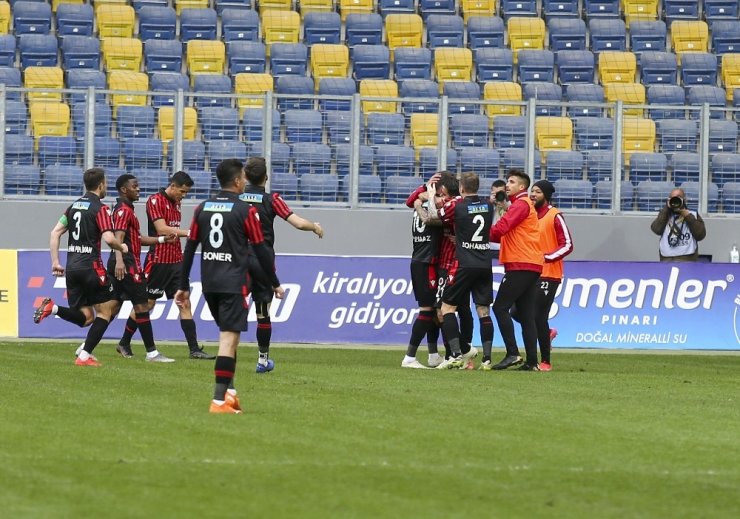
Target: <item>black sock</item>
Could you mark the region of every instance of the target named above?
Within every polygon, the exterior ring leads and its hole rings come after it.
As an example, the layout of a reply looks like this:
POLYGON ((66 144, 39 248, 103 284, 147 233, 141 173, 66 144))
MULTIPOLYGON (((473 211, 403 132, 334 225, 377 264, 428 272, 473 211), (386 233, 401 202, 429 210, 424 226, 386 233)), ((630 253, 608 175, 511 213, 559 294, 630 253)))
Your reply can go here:
POLYGON ((191 352, 196 351, 200 349, 197 339, 196 327, 195 323, 193 319, 182 319, 181 317, 180 321, 181 327, 184 333, 189 348, 191 352))
POLYGON ((461 344, 462 342, 469 346, 472 342, 474 323, 471 308, 468 306, 462 308, 458 307, 457 311, 459 319, 461 344))
POLYGON ((480 330, 483 352, 483 360, 491 360, 492 343, 494 332, 494 327, 490 315, 480 318, 480 330))
POLYGON ((91 326, 88 332, 85 342, 84 350, 89 353, 93 352, 94 348, 98 345, 109 325, 109 321, 99 317, 96 317, 91 326))
POLYGON ((79 310, 66 307, 58 306, 57 315, 64 320, 77 325, 84 328, 86 320, 84 313, 79 310))
POLYGON ((420 311, 412 326, 412 330, 406 355, 410 357, 415 357, 419 346, 423 338, 428 332, 431 326, 433 326, 433 320, 434 312, 425 310, 424 311, 420 311))
POLYGON ((440 331, 443 342, 443 344, 445 351, 445 359, 449 359, 450 358, 452 354, 449 343, 445 334, 445 329, 444 331, 443 323, 441 323, 440 326, 440 331))
POLYGON ((272 329, 270 316, 262 318, 258 317, 257 322, 256 338, 258 345, 258 349, 260 353, 269 353, 272 329))
POLYGON ((156 350, 156 346, 154 341, 152 325, 151 324, 149 312, 135 313, 137 323, 146 351, 149 352, 156 350))
POLYGON ((460 345, 460 334, 458 326, 457 318, 454 313, 449 313, 444 315, 443 320, 443 328, 445 336, 450 346, 452 356, 456 357, 461 354, 460 345))
POLYGON ((224 356, 217 356, 215 363, 215 387, 213 399, 223 401, 227 390, 233 381, 236 365, 236 359, 224 356))
POLYGON ((119 344, 123 346, 130 346, 131 341, 133 336, 137 330, 138 326, 135 319, 129 316, 126 323, 123 335, 119 341, 119 344))
POLYGON ((427 336, 428 350, 430 354, 434 354, 438 353, 438 341, 440 334, 440 328, 438 324, 434 321, 430 327, 427 332, 427 336))

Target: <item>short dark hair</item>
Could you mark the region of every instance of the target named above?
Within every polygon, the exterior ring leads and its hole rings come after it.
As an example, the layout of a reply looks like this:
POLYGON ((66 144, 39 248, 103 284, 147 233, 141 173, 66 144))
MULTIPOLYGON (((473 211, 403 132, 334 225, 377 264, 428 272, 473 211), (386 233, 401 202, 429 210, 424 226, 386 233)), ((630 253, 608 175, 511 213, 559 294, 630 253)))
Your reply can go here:
POLYGON ((86 170, 83 174, 83 181, 86 191, 92 191, 98 188, 105 180, 105 172, 103 168, 98 167, 94 167, 86 170))
POLYGON ((507 179, 512 176, 520 178, 523 182, 526 188, 529 188, 531 184, 531 180, 529 176, 523 170, 519 169, 510 169, 507 175, 507 179))
POLYGON ((128 182, 137 178, 137 177, 131 174, 122 174, 117 178, 116 183, 116 187, 117 191, 121 191, 123 187, 125 187, 128 182))
POLYGON ((459 196, 459 184, 456 176, 452 173, 448 171, 440 172, 440 179, 438 183, 441 187, 445 187, 448 193, 452 196, 459 196))
POLYGON ((267 174, 266 162, 264 158, 265 157, 255 156, 249 158, 245 166, 246 176, 250 184, 255 185, 260 185, 265 181, 267 174))
POLYGON ((235 179, 239 177, 244 167, 243 163, 238 159, 226 159, 220 162, 216 170, 216 174, 219 184, 223 189, 233 183, 235 179))
POLYGON ((191 187, 195 184, 193 180, 185 171, 179 171, 175 173, 170 177, 170 184, 174 184, 179 187, 185 186, 186 187, 191 187))
POLYGON ((491 186, 493 188, 505 187, 506 183, 504 180, 500 179, 495 179, 497 180, 494 180, 491 186))
POLYGON ((465 192, 469 194, 474 194, 478 192, 480 183, 479 178, 477 174, 472 172, 467 172, 461 174, 460 183, 461 187, 464 188, 465 192))

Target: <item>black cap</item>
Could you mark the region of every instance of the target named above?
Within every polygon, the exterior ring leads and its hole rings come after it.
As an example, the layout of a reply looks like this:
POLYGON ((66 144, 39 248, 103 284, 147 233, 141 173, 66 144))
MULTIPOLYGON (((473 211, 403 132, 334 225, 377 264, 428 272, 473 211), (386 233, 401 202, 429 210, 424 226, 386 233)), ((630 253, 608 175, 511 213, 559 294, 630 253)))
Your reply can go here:
POLYGON ((537 187, 541 190, 545 197, 548 202, 551 200, 553 195, 555 191, 555 188, 553 184, 547 180, 539 180, 533 184, 533 187, 537 187))

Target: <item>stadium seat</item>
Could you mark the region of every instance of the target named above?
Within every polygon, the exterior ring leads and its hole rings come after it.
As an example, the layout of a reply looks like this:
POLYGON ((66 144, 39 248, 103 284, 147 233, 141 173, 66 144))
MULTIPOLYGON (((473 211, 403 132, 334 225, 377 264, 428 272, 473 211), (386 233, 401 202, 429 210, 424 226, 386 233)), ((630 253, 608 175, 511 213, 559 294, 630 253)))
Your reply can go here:
POLYGON ((72 165, 51 165, 44 173, 44 181, 45 193, 48 195, 79 196, 83 191, 82 186, 80 181, 82 172, 82 168, 72 165))
POLYGON ((303 0, 300 4, 301 15, 304 19, 310 13, 319 13, 334 12, 334 0, 303 0))
POLYGON ((151 103, 153 107, 158 108, 162 106, 173 106, 175 103, 175 98, 177 90, 189 91, 189 81, 186 75, 182 74, 166 72, 157 72, 151 74, 150 87, 153 92, 167 92, 164 94, 152 95, 151 103))
POLYGON ((666 194, 673 190, 675 186, 674 182, 664 181, 659 182, 653 181, 642 181, 637 186, 635 191, 636 205, 636 209, 639 211, 656 213, 665 206, 666 200, 666 194))
MULTIPOLYGON (((375 147, 375 161, 377 174, 383 178, 386 178, 394 175, 409 176, 413 176, 415 171, 415 157, 414 150, 410 147, 395 145, 379 145, 375 147)), ((409 190, 406 194, 408 197, 409 190)))
POLYGON ((425 21, 429 15, 438 14, 455 14, 457 10, 457 2, 454 0, 419 0, 418 5, 420 13, 425 21))
POLYGON ((605 86, 614 83, 633 83, 636 78, 636 71, 637 67, 636 56, 630 52, 604 51, 599 54, 598 62, 599 76, 601 84, 605 86))
POLYGON ((131 174, 134 174, 139 179, 140 191, 140 195, 143 197, 149 196, 159 191, 168 185, 169 173, 165 170, 158 167, 149 168, 143 167, 137 167, 129 170, 131 174))
POLYGON ((535 0, 501 0, 501 8, 504 18, 507 19, 513 16, 526 17, 538 16, 536 2, 535 0))
POLYGON ((524 148, 526 145, 527 131, 527 118, 523 116, 500 116, 495 119, 493 126, 493 143, 495 148, 524 148))
POLYGON ((709 127, 709 153, 722 152, 737 153, 738 125, 735 121, 725 120, 710 120, 709 127))
MULTIPOLYGON (((368 113, 366 123, 366 132, 368 144, 372 145, 385 144, 404 145, 406 124, 403 114, 392 113, 368 113)), ((349 136, 346 142, 349 142, 349 136)))
MULTIPOLYGON (((327 142, 331 145, 335 145, 343 143, 350 143, 352 120, 352 114, 346 111, 330 111, 325 114, 325 125, 327 132, 327 142)), ((386 115, 384 114, 370 114, 373 115, 386 115)), ((390 115, 398 115, 396 114, 387 114, 390 115)))
MULTIPOLYGON (((487 82, 484 87, 484 101, 522 101, 522 91, 521 87, 518 83, 510 82, 487 82)), ((521 105, 503 104, 485 104, 486 114, 491 118, 501 115, 520 115, 522 111, 521 105)))
POLYGON ((571 84, 565 90, 565 100, 569 102, 578 103, 591 103, 592 105, 570 106, 567 110, 568 117, 599 117, 603 116, 603 108, 593 105, 605 102, 603 87, 602 86, 588 83, 586 84, 571 84))
POLYGON ((10 20, 11 16, 10 5, 7 1, 2 1, 0 4, 0 34, 8 34, 9 30, 10 20))
MULTIPOLYGON (((716 119, 725 118, 725 113, 723 110, 711 109, 712 108, 724 108, 726 104, 726 94, 723 89, 715 86, 701 85, 697 86, 693 86, 688 89, 687 104, 691 106, 699 106, 706 104, 710 104, 710 118, 716 119)), ((697 119, 700 117, 700 112, 696 110, 689 112, 690 118, 697 119)))
POLYGON ((16 38, 11 35, 0 35, 0 67, 14 67, 16 59, 16 38))
POLYGON ((374 4, 373 0, 338 0, 339 9, 343 22, 347 21, 349 17, 354 14, 374 14, 374 4))
POLYGON ((247 145, 243 142, 235 140, 214 140, 207 143, 207 154, 209 158, 210 169, 215 170, 216 166, 223 160, 236 157, 239 158, 248 157, 247 145))
POLYGON ((622 2, 627 29, 630 28, 631 23, 638 21, 655 21, 658 17, 658 0, 623 0, 622 2))
POLYGON ((724 185, 728 182, 737 182, 740 177, 740 154, 730 153, 717 153, 711 158, 710 173, 710 181, 720 185, 724 185))
POLYGON ((460 8, 463 14, 466 23, 473 17, 490 17, 496 14, 496 7, 497 3, 496 0, 461 0, 460 4, 460 8))
POLYGON ((180 17, 180 38, 183 43, 187 43, 192 40, 216 40, 217 14, 215 10, 208 8, 202 9, 186 9, 181 12, 180 17))
POLYGON ((390 204, 399 204, 405 202, 410 192, 412 192, 420 183, 424 183, 422 178, 405 176, 409 174, 407 172, 406 174, 390 175, 385 178, 385 187, 383 191, 385 195, 386 202, 390 204))
POLYGON ((333 12, 310 12, 304 16, 303 28, 304 32, 303 40, 307 46, 311 46, 318 43, 325 44, 340 44, 341 24, 340 15, 333 12))
POLYGON ((695 0, 663 0, 663 6, 666 22, 671 23, 676 20, 695 20, 699 18, 699 3, 695 0))
POLYGON ((681 152, 677 152, 670 155, 670 161, 673 181, 679 184, 688 181, 698 181, 700 177, 700 157, 697 153, 681 152))
POLYGON ((35 139, 45 136, 66 136, 70 134, 70 109, 68 105, 64 103, 50 102, 41 102, 37 103, 32 103, 29 108, 32 131, 35 139))
POLYGON ((625 163, 629 161, 632 153, 641 152, 652 152, 655 150, 656 130, 655 124, 652 120, 635 117, 625 117, 623 121, 622 148, 625 163))
POLYGON ((163 143, 158 139, 140 137, 136 138, 126 139, 123 143, 123 151, 124 163, 128 171, 144 168, 149 169, 156 169, 161 167, 163 154, 163 143))
POLYGON ((447 47, 455 47, 460 48, 464 47, 464 25, 463 20, 460 16, 449 14, 433 14, 428 16, 426 20, 427 44, 430 48, 447 47))
MULTIPOLYGON (((265 45, 260 42, 241 40, 233 40, 227 44, 228 66, 230 75, 233 75, 244 72, 253 73, 262 73, 266 72, 267 61, 265 45)), ((305 75, 306 65, 305 61, 302 65, 305 75)))
POLYGON ((323 120, 321 112, 317 110, 290 110, 284 113, 284 117, 286 132, 286 142, 291 143, 303 142, 318 143, 322 142, 323 126, 323 120))
POLYGON ((147 98, 145 92, 149 90, 148 78, 146 74, 135 72, 115 70, 108 75, 108 88, 111 90, 134 91, 141 91, 142 95, 127 93, 111 95, 111 104, 115 107, 125 105, 144 106, 147 102, 147 98))
POLYGON ((176 40, 147 40, 144 47, 145 69, 150 72, 161 71, 180 72, 182 67, 183 55, 183 51, 181 43, 176 40))
POLYGON ((192 40, 187 43, 187 62, 192 81, 197 74, 221 74, 224 72, 225 58, 225 47, 224 43, 219 41, 192 40))
POLYGON ((442 92, 446 81, 471 81, 473 69, 472 52, 466 48, 437 48, 434 52, 434 67, 437 82, 440 84, 440 93, 442 92))
POLYGON ((620 9, 619 0, 583 0, 584 11, 588 19, 600 17, 616 18, 620 16, 620 9))
POLYGON ((33 137, 25 135, 7 134, 5 137, 5 165, 29 165, 33 164, 34 154, 34 141, 33 137))
POLYGON ((632 153, 629 160, 630 174, 630 181, 634 184, 645 180, 656 181, 666 181, 668 161, 666 155, 659 153, 649 153, 632 153))
POLYGON ((135 11, 131 6, 118 4, 102 4, 95 7, 95 16, 99 35, 101 39, 112 38, 132 38, 134 34, 135 20, 135 11))
POLYGON ((48 3, 33 1, 16 1, 12 7, 14 32, 17 37, 24 34, 48 34, 50 31, 52 18, 51 7, 48 3))
POLYGON ((546 159, 546 175, 549 181, 554 181, 560 179, 564 179, 579 180, 583 179, 584 158, 582 152, 572 151, 563 151, 555 150, 548 153, 546 159))
POLYGON ((564 50, 557 53, 556 59, 559 83, 564 86, 569 86, 573 84, 589 84, 594 83, 595 60, 592 52, 585 50, 564 50))
POLYGON ((4 174, 4 193, 10 195, 38 195, 40 191, 41 183, 40 171, 38 166, 30 165, 10 165, 6 163, 4 174))
MULTIPOLYGON (((329 146, 325 144, 303 143, 297 143, 292 145, 291 152, 293 158, 295 171, 301 175, 308 174, 318 174, 328 176, 331 172, 331 151, 329 146)), ((336 197, 336 192, 333 196, 336 197)))
POLYGON ((56 21, 57 35, 62 37, 71 35, 84 36, 93 36, 93 22, 94 18, 93 9, 91 5, 83 3, 75 4, 64 3, 59 5, 56 12, 56 21))
MULTIPOLYGON (((695 208, 698 206, 700 185, 698 181, 683 182, 679 187, 684 190, 689 208, 695 208)), ((708 183, 707 203, 708 201, 707 208, 708 212, 715 213, 718 211, 719 201, 719 187, 714 183, 708 183)))
POLYGON ((228 8, 221 13, 223 39, 227 43, 238 41, 247 41, 258 42, 260 39, 260 23, 259 16, 256 11, 252 10, 228 8))
POLYGON ((637 21, 632 23, 630 27, 630 48, 632 52, 639 54, 645 51, 664 51, 666 48, 666 39, 667 31, 665 22, 661 20, 655 21, 637 21))
MULTIPOLYGON (((621 101, 626 105, 644 105, 646 100, 646 95, 645 88, 642 84, 636 83, 610 83, 605 85, 604 89, 607 102, 614 103, 612 102, 621 101)), ((624 115, 634 115, 639 117, 643 115, 643 108, 638 107, 632 108, 624 108, 624 115)))
POLYGON ((494 149, 473 147, 466 147, 461 149, 460 154, 460 159, 461 171, 473 171, 482 177, 496 178, 499 174, 500 161, 500 156, 498 151, 494 149))
POLYGON ((409 100, 415 98, 438 98, 439 95, 438 86, 434 81, 423 79, 410 79, 403 81, 400 85, 400 89, 399 93, 400 97, 406 99, 401 105, 401 110, 407 117, 414 113, 437 113, 439 109, 439 102, 429 102, 409 100))
POLYGON ((594 18, 589 20, 589 26, 591 49, 593 53, 598 53, 605 51, 626 51, 627 47, 626 27, 624 22, 618 18, 614 19, 610 18, 594 18))
MULTIPOLYGON (((684 106, 686 101, 684 88, 674 85, 655 85, 647 88, 647 96, 648 104, 669 105, 684 106)), ((685 110, 675 109, 677 110, 667 109, 651 109, 649 111, 651 119, 657 120, 660 119, 683 119, 685 116, 685 110)))
POLYGON ((65 70, 78 69, 91 69, 98 70, 100 67, 100 39, 87 36, 75 36, 71 35, 62 38, 62 50, 63 62, 65 70))
MULTIPOLYGON (((250 108, 245 111, 242 121, 243 135, 244 139, 248 142, 263 141, 264 139, 263 129, 265 116, 265 111, 261 108, 250 108)), ((281 126, 280 122, 281 120, 280 112, 274 108, 271 112, 271 133, 273 142, 278 142, 280 138, 281 126)), ((232 137, 231 133, 224 138, 233 139, 238 138, 238 132, 234 131, 232 137)))
POLYGON ((289 11, 292 7, 292 0, 262 0, 259 4, 259 10, 262 17, 266 12, 278 10, 283 11, 289 11))
POLYGON ((703 11, 705 17, 712 27, 714 29, 716 23, 729 20, 737 20, 740 14, 740 6, 733 0, 705 0, 703 11))
MULTIPOLYGON (((158 125, 159 135, 161 140, 167 142, 171 141, 174 137, 175 133, 175 107, 164 106, 158 109, 158 125)), ((195 109, 191 107, 184 107, 182 126, 183 124, 183 140, 194 140, 196 135, 197 127, 197 114, 195 109)))
POLYGON ((388 48, 384 45, 359 45, 354 48, 352 61, 353 63, 353 78, 359 81, 365 79, 388 79, 390 71, 390 53, 388 48))
POLYGON ((58 54, 57 39, 54 35, 36 34, 24 34, 19 37, 18 50, 19 48, 21 70, 29 66, 46 67, 55 67, 58 63, 57 52, 58 54))
POLYGON ((676 119, 666 119, 657 121, 657 129, 659 149, 662 153, 687 152, 696 152, 698 144, 698 125, 696 121, 676 119))
POLYGON ((25 134, 26 132, 28 117, 28 112, 25 103, 18 101, 5 101, 5 134, 25 134))
POLYGON ((721 197, 723 210, 726 213, 740 213, 740 182, 731 181, 724 184, 722 188, 722 193, 721 197))
MULTIPOLYGON (((392 80, 374 80, 368 79, 360 82, 360 95, 363 97, 373 97, 398 98, 398 87, 396 82, 392 80)), ((372 112, 379 112, 396 113, 397 109, 397 103, 386 101, 368 101, 362 100, 362 109, 363 113, 368 114, 372 112)))
POLYGON ((708 53, 687 53, 683 55, 681 66, 681 77, 684 87, 696 85, 716 85, 717 81, 717 71, 718 65, 716 56, 708 53))
POLYGON ((717 21, 712 24, 711 39, 712 52, 717 55, 722 55, 728 53, 735 53, 740 52, 740 20, 725 20, 717 21))
POLYGON ((560 104, 563 98, 562 87, 553 83, 543 82, 531 82, 524 85, 523 95, 525 100, 534 99, 538 100, 536 108, 536 114, 542 116, 552 116, 556 117, 562 115, 562 107, 560 104), (557 102, 557 105, 545 104, 540 102, 557 102))
POLYGON ((615 130, 613 121, 607 118, 585 117, 580 117, 575 120, 575 149, 584 153, 602 150, 611 150, 613 147, 615 130))
POLYGON ((124 106, 118 108, 116 116, 116 122, 117 134, 120 139, 143 138, 149 138, 153 137, 155 125, 155 116, 154 109, 149 106, 124 106))
POLYGON ((566 117, 537 117, 535 124, 535 136, 538 148, 543 154, 548 151, 555 150, 569 151, 572 147, 573 125, 572 120, 566 117))
MULTIPOLYGON (((194 182, 194 184, 186 197, 189 199, 204 199, 209 197, 211 193, 217 191, 216 186, 212 185, 218 181, 211 172, 202 168, 197 168, 193 166, 186 166, 183 158, 183 169, 184 167, 194 182)), ((167 168, 171 170, 169 163, 167 168)))
POLYGON ((516 64, 518 57, 518 52, 523 49, 532 50, 540 50, 544 49, 545 35, 545 24, 543 20, 539 18, 523 17, 513 17, 508 19, 507 26, 509 37, 509 45, 513 53, 514 61, 516 64))
POLYGON ((318 91, 320 81, 324 78, 343 78, 348 77, 349 67, 349 52, 347 47, 343 45, 323 44, 315 44, 311 50, 311 70, 315 83, 315 90, 318 91))
POLYGON ((613 176, 613 165, 614 157, 612 151, 602 150, 597 150, 584 153, 588 180, 592 182, 610 181, 613 176))
POLYGON ((396 48, 405 47, 422 47, 422 43, 423 23, 421 17, 415 14, 391 14, 385 17, 385 27, 387 44, 392 53, 396 48))
POLYGON ((335 98, 325 98, 319 100, 319 108, 323 111, 334 111, 336 110, 347 111, 351 110, 352 101, 346 97, 357 94, 357 87, 355 81, 349 78, 323 78, 319 84, 319 95, 326 96, 342 96, 335 98))
POLYGON ((438 114, 427 114, 417 113, 411 115, 410 122, 410 142, 417 152, 417 157, 420 148, 437 148, 438 144, 438 136, 439 118, 438 114))
MULTIPOLYGON (((586 50, 586 25, 584 21, 579 18, 568 18, 554 17, 548 21, 549 41, 549 47, 553 52, 557 52, 565 50, 586 50)), ((570 8, 577 8, 578 0, 554 1, 548 2, 552 7, 562 6, 570 8)), ((555 10, 555 14, 562 11, 555 10)), ((544 5, 548 5, 547 0, 544 5)))
POLYGON ((174 0, 174 4, 176 8, 177 14, 180 15, 184 9, 204 8, 208 6, 209 2, 208 0, 174 0))
POLYGON ((54 164, 75 165, 77 162, 77 148, 75 138, 67 136, 43 136, 38 139, 38 157, 39 165, 42 169, 54 164))
POLYGON ((519 82, 523 84, 530 81, 539 82, 554 82, 554 65, 555 61, 554 54, 548 50, 525 50, 520 50, 517 67, 519 82))
POLYGON ((471 146, 480 147, 487 147, 488 143, 488 118, 484 115, 468 113, 466 114, 455 114, 450 116, 449 131, 452 138, 453 146, 462 148, 471 146))
POLYGON ((727 94, 727 101, 733 101, 733 93, 736 88, 740 88, 740 53, 736 53, 732 54, 725 54, 722 58, 722 81, 727 94))
POLYGON ((504 37, 505 29, 503 20, 499 17, 495 16, 469 16, 465 15, 467 26, 468 44, 471 49, 475 51, 486 48, 495 48, 499 49, 504 47, 504 37))
POLYGON ((253 107, 261 107, 264 103, 263 95, 267 92, 272 92, 274 88, 273 83, 273 78, 270 74, 264 73, 242 73, 235 76, 235 93, 251 96, 246 98, 241 97, 237 99, 237 104, 243 114, 245 109, 253 107), (250 97, 252 96, 260 96, 258 97, 250 97))
MULTIPOLYGON (((608 209, 612 208, 612 183, 611 179, 604 179, 596 182, 594 189, 594 197, 597 209, 608 209)), ((620 192, 620 208, 624 211, 633 211, 635 187, 628 181, 622 181, 620 192)))
MULTIPOLYGON (((104 73, 98 70, 86 69, 72 69, 67 71, 67 87, 71 89, 85 89, 92 87, 104 91, 107 87, 106 77, 104 73)), ((69 97, 71 104, 85 104, 87 96, 86 93, 70 93, 69 97)), ((103 99, 105 96, 101 94, 95 96, 99 99, 103 99)))
MULTIPOLYGON (((438 167, 439 153, 438 148, 423 148, 419 150, 418 157, 418 162, 419 174, 424 178, 429 177, 441 169, 438 167)), ((445 170, 455 173, 457 172, 458 156, 457 151, 449 147, 446 151, 446 165, 445 170)))
POLYGON ((579 18, 579 11, 578 0, 542 0, 542 11, 546 20, 549 24, 553 21, 562 17, 567 18, 579 18))
POLYGON ((559 179, 554 182, 556 203, 559 208, 566 209, 572 208, 583 209, 589 209, 593 207, 594 194, 593 191, 593 184, 587 180, 559 179))
POLYGON ((478 84, 470 81, 449 81, 444 84, 443 91, 443 95, 447 96, 449 101, 448 108, 449 115, 461 113, 480 113, 480 106, 481 91, 478 84), (460 103, 453 100, 462 99, 473 100, 473 102, 460 103))
POLYGON ((677 84, 677 78, 678 74, 676 56, 672 53, 653 51, 645 51, 640 56, 640 70, 641 82, 646 86, 665 84, 669 84, 673 85, 677 84))
POLYGON ((273 77, 277 77, 291 75, 305 76, 307 71, 308 63, 308 48, 302 43, 276 43, 272 45, 270 64, 273 77))
MULTIPOLYGON (((24 87, 28 88, 49 89, 60 89, 64 88, 63 73, 61 68, 57 67, 40 67, 28 66, 24 72, 24 87)), ((29 102, 40 101, 62 101, 62 94, 53 92, 42 91, 40 92, 28 92, 26 96, 29 102)))
MULTIPOLYGON (((341 177, 349 175, 350 170, 351 144, 339 144, 333 148, 337 175, 341 177)), ((361 178, 373 174, 374 151, 372 147, 364 145, 359 145, 359 165, 361 178)))
MULTIPOLYGON (((97 137, 110 137, 113 125, 112 108, 105 102, 98 102, 93 106, 94 112, 94 135, 97 137)), ((83 103, 72 104, 72 121, 74 133, 79 140, 83 139, 86 133, 87 121, 87 105, 83 103)))
MULTIPOLYGON (((346 16, 345 35, 346 44, 351 48, 357 45, 379 45, 383 43, 382 35, 383 27, 383 22, 382 17, 378 14, 369 12, 363 13, 351 14, 347 16, 342 12, 343 19, 346 16)), ((371 5, 373 0, 370 0, 371 5)))
POLYGON ((176 38, 177 15, 175 9, 168 6, 144 6, 138 11, 139 21, 139 37, 143 42, 150 39, 173 40, 176 38))
POLYGON ((119 140, 108 136, 102 136, 94 138, 94 159, 96 165, 104 167, 120 167, 120 161, 121 149, 119 140))
POLYGON ((709 40, 709 33, 707 24, 703 21, 686 21, 680 20, 671 24, 671 43, 673 50, 676 54, 680 64, 683 54, 697 52, 708 52, 709 40))
POLYGON ((484 47, 478 49, 475 53, 475 61, 477 81, 483 83, 490 81, 513 81, 513 54, 509 49, 503 48, 484 47))
POLYGON ((105 69, 109 72, 116 70, 120 70, 136 72, 140 71, 143 53, 142 42, 137 38, 127 38, 110 37, 102 40, 102 49, 105 65, 105 69))
POLYGON ((273 158, 272 163, 272 172, 270 180, 271 191, 280 193, 283 198, 289 199, 297 199, 299 191, 298 177, 295 175, 287 172, 289 169, 289 162, 276 162, 273 158))
POLYGON ((407 14, 416 12, 415 0, 378 0, 377 2, 379 11, 383 17, 387 17, 390 14, 407 14))
POLYGON ((530 175, 531 178, 537 178, 541 176, 541 157, 539 152, 535 150, 534 159, 535 171, 533 172, 527 170, 527 150, 515 148, 513 149, 506 149, 500 150, 501 164, 504 171, 507 171, 511 169, 521 169, 530 175))
POLYGON ((423 79, 430 80, 432 67, 432 53, 430 49, 422 48, 402 47, 395 50, 394 63, 394 73, 397 80, 401 81, 417 79, 423 79))
POLYGON ((298 13, 293 11, 287 11, 269 10, 262 13, 262 28, 264 35, 264 42, 267 47, 268 56, 270 53, 270 46, 274 43, 298 43, 300 40, 300 17, 298 13))
POLYGON ((305 97, 299 98, 277 96, 277 107, 280 112, 297 109, 312 110, 314 107, 314 101, 312 97, 314 90, 314 82, 309 78, 305 76, 285 76, 277 78, 276 86, 276 94, 301 95, 305 97))
MULTIPOLYGON (((339 178, 332 175, 305 173, 300 174, 299 181, 301 200, 308 201, 321 201, 336 202, 338 199, 339 183, 339 178)), ((301 166, 305 165, 302 161, 301 166)), ((296 166, 297 171, 299 166, 296 166)))

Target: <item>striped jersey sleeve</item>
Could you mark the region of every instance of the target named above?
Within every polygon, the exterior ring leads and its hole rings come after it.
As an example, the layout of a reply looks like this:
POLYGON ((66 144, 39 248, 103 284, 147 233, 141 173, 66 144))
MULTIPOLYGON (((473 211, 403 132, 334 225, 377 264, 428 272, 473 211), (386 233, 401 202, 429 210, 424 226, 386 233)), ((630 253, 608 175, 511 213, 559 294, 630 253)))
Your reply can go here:
POLYGON ((272 205, 276 215, 280 217, 285 220, 293 213, 282 198, 279 193, 272 193, 272 205))
POLYGON ((251 206, 248 211, 244 224, 245 231, 250 242, 255 245, 262 243, 264 238, 257 209, 255 207, 251 206))

